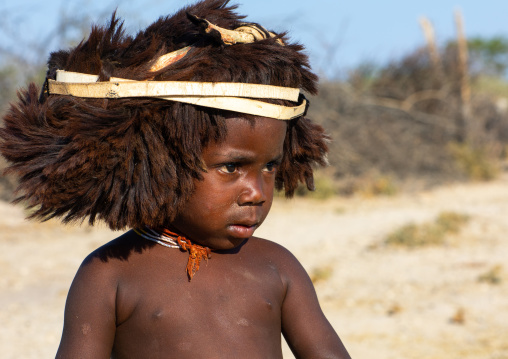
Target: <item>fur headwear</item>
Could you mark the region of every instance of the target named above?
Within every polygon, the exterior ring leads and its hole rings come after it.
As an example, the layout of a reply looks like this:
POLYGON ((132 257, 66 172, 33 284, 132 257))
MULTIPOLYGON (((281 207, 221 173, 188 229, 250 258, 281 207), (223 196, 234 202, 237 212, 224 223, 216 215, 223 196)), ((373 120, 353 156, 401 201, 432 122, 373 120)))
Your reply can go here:
MULTIPOLYGON (((193 191, 194 181, 202 179, 203 165, 201 159, 202 148, 212 141, 220 141, 225 135, 227 118, 235 115, 226 111, 151 98, 94 99, 60 95, 49 95, 32 83, 20 93, 18 104, 13 104, 4 118, 4 128, 0 129, 0 152, 11 164, 8 170, 19 177, 18 200, 34 210, 31 216, 42 220, 62 216, 64 222, 88 219, 91 224, 102 219, 113 229, 148 226, 153 227, 167 226, 193 191)), ((111 76, 135 80, 237 82, 299 88, 312 94, 316 93, 317 78, 310 70, 307 57, 300 44, 289 44, 284 34, 245 44, 226 45, 213 33, 205 33, 193 18, 204 19, 223 28, 235 29, 244 25, 241 21, 244 17, 235 13, 236 6, 228 6, 229 0, 204 0, 181 10, 172 16, 163 17, 133 37, 124 34, 122 24, 113 13, 110 23, 103 27, 94 26, 88 39, 71 50, 51 53, 48 63, 47 79, 55 79, 57 69, 97 75, 100 81, 108 81, 111 76), (191 45, 192 49, 184 58, 155 72, 149 70, 160 56, 191 45)), ((289 121, 284 147, 284 157, 276 178, 276 186, 291 196, 300 182, 305 182, 310 190, 313 186, 312 164, 325 164, 327 138, 322 128, 302 116, 289 121)), ((292 102, 277 100, 279 104, 294 106, 292 102)))

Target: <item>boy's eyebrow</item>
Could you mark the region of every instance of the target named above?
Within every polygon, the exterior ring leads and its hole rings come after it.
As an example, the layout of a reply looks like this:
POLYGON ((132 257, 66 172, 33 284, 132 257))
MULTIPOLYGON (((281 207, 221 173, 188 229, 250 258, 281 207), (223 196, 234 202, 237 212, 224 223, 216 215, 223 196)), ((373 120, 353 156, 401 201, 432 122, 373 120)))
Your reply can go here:
MULTIPOLYGON (((227 161, 236 162, 248 162, 253 160, 255 156, 244 153, 226 153, 226 154, 218 152, 216 152, 212 155, 226 159, 227 161)), ((269 161, 281 161, 283 154, 279 153, 272 159, 269 161)))
POLYGON ((223 158, 228 161, 235 162, 243 162, 250 161, 256 156, 240 153, 223 153, 217 152, 212 155, 214 155, 218 157, 223 158))

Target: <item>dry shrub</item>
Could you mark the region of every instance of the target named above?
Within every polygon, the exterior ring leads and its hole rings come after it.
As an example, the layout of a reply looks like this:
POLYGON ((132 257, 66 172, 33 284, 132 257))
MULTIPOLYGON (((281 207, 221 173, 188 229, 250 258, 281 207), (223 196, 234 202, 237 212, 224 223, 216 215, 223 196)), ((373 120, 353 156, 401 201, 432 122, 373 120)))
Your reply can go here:
POLYGON ((311 281, 315 284, 319 282, 323 282, 329 280, 333 274, 333 267, 329 265, 328 266, 324 266, 315 268, 311 271, 310 275, 311 281))
POLYGON ((322 171, 317 170, 314 174, 314 183, 315 191, 309 191, 305 185, 301 185, 296 189, 295 194, 296 196, 303 197, 311 198, 321 200, 325 200, 333 197, 338 194, 338 190, 337 185, 332 175, 328 174, 327 171, 320 170, 322 171))
POLYGON ((370 68, 360 67, 344 82, 326 82, 321 85, 320 95, 312 100, 311 117, 321 123, 330 133, 333 139, 330 148, 329 161, 336 179, 349 181, 349 191, 361 187, 361 182, 373 172, 379 173, 403 184, 416 179, 427 186, 458 180, 467 180, 471 178, 488 179, 496 175, 496 162, 506 157, 508 138, 508 108, 490 93, 477 92, 482 88, 473 86, 483 77, 471 73, 472 90, 471 113, 475 126, 471 127, 465 119, 460 94, 460 76, 457 70, 455 49, 450 47, 442 51, 442 68, 434 68, 425 50, 419 49, 405 57, 382 68, 370 68), (464 168, 465 159, 474 163, 464 168), (353 180, 360 183, 352 185, 353 180), (467 153, 468 148, 474 152, 467 153))
POLYGON ((495 178, 499 172, 499 163, 493 159, 495 157, 489 154, 488 149, 484 148, 475 148, 465 143, 453 142, 449 144, 449 149, 454 157, 457 164, 471 180, 490 180, 495 178))
POLYGON ((502 269, 503 269, 501 265, 496 265, 490 269, 486 272, 478 276, 478 281, 481 282, 496 285, 501 283, 502 281, 502 269))
POLYGON ((384 241, 384 245, 411 248, 422 247, 432 245, 440 245, 444 244, 448 235, 458 233, 464 224, 468 222, 469 218, 467 215, 451 212, 442 212, 434 221, 421 224, 416 224, 412 223, 405 225, 389 234, 384 241))
POLYGON ((357 177, 349 176, 338 182, 338 192, 340 195, 347 196, 358 194, 365 197, 390 196, 397 194, 399 190, 398 185, 392 176, 382 174, 377 172, 373 172, 357 177))

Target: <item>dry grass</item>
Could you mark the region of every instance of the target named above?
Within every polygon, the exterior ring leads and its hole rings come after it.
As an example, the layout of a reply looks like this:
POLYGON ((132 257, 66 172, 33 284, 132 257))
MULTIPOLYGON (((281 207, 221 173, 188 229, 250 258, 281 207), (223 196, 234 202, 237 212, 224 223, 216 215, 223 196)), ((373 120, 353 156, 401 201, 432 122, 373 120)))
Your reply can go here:
POLYGON ((330 279, 333 274, 333 267, 329 265, 325 265, 327 266, 318 267, 313 269, 310 274, 310 277, 313 283, 315 284, 319 282, 324 282, 330 279))
POLYGON ((468 222, 469 216, 453 212, 441 212, 434 221, 420 224, 410 223, 405 225, 389 234, 383 241, 384 245, 409 248, 413 248, 434 245, 441 245, 445 243, 448 236, 459 232, 463 225, 468 222))
POLYGON ((337 187, 334 181, 333 176, 329 174, 326 170, 317 170, 314 174, 314 181, 315 191, 309 191, 304 185, 300 185, 295 191, 295 195, 300 197, 315 198, 313 199, 323 200, 331 198, 338 194, 337 187))
POLYGON ((502 280, 502 271, 503 269, 501 265, 495 265, 490 269, 486 272, 478 276, 478 281, 481 282, 490 284, 497 285, 501 284, 502 280))
POLYGON ((498 162, 494 160, 494 156, 488 154, 488 150, 481 148, 475 148, 467 144, 462 144, 454 142, 449 144, 449 148, 459 168, 465 173, 467 177, 473 180, 491 180, 497 177, 500 172, 498 162))

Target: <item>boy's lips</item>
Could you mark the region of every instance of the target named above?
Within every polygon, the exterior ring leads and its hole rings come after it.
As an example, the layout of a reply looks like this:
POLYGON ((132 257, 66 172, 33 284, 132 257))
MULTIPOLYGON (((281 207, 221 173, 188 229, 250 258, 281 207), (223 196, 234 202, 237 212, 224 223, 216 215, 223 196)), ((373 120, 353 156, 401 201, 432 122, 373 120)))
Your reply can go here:
POLYGON ((252 223, 254 224, 246 223, 241 223, 243 224, 237 223, 239 224, 234 224, 228 225, 228 229, 234 237, 243 238, 250 238, 254 233, 258 226, 258 223, 252 223))

